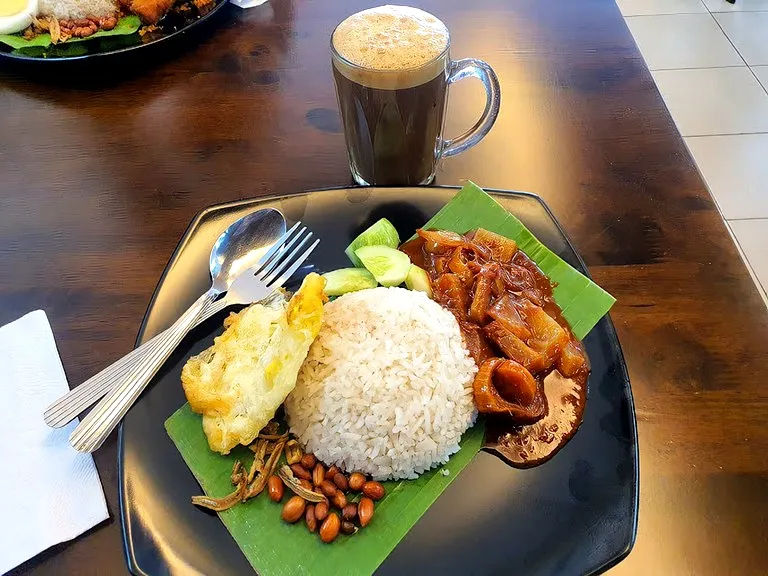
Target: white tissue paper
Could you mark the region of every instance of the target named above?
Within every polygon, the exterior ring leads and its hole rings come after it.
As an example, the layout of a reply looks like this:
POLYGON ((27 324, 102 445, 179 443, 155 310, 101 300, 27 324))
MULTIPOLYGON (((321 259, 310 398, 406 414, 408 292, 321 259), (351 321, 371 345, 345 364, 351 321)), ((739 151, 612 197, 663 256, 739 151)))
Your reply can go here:
POLYGON ((109 517, 102 488, 92 455, 77 452, 68 442, 68 436, 76 425, 76 421, 63 428, 53 429, 44 424, 43 413, 48 405, 69 390, 48 319, 41 309, 0 328, 0 492, 2 499, 0 518, 0 574, 8 571, 55 544, 71 540, 109 517))

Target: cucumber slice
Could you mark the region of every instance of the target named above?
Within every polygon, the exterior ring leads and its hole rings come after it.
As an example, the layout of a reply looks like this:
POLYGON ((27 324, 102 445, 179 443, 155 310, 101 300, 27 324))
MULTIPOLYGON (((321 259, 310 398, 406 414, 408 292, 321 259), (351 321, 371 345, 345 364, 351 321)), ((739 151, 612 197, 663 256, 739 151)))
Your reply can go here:
POLYGON ((332 271, 321 275, 326 279, 325 292, 327 296, 339 296, 349 292, 357 291, 377 287, 377 282, 372 274, 367 270, 363 268, 346 268, 332 271))
POLYGON ((409 271, 405 279, 406 287, 411 290, 426 292, 431 299, 432 295, 431 283, 428 275, 425 270, 413 264, 411 264, 409 271))
POLYGON ((373 246, 377 245, 386 246, 392 248, 397 248, 400 243, 399 235, 394 227, 386 218, 382 218, 367 229, 356 238, 352 242, 346 249, 345 252, 349 258, 356 267, 363 267, 363 264, 355 253, 356 249, 366 246, 373 246))
POLYGON ((411 265, 410 258, 404 253, 394 248, 378 245, 361 247, 355 251, 356 256, 360 259, 363 264, 373 275, 378 283, 384 286, 396 286, 402 283, 406 279, 411 265))

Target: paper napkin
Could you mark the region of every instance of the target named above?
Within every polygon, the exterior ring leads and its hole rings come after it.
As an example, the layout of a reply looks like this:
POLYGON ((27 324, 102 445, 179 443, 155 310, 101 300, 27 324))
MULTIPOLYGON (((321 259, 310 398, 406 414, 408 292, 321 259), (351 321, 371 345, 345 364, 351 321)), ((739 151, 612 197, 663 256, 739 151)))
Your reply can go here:
POLYGON ((43 412, 48 405, 69 390, 48 319, 40 309, 0 328, 0 494, 2 498, 0 518, 0 574, 4 573, 55 544, 70 540, 109 517, 102 488, 92 456, 78 452, 68 444, 68 437, 77 422, 60 429, 49 428, 43 421, 43 412))

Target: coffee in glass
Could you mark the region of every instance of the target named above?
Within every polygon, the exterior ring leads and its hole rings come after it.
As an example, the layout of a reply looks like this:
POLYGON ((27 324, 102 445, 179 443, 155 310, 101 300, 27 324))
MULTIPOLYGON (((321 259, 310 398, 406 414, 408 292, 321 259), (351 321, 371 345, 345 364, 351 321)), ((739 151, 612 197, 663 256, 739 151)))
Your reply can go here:
POLYGON ((331 41, 333 71, 351 172, 355 180, 361 185, 405 185, 428 184, 434 177, 437 163, 441 158, 457 154, 478 142, 490 129, 498 114, 500 95, 498 81, 492 69, 484 62, 472 59, 450 61, 450 37, 446 26, 434 16, 416 8, 387 5, 363 11, 346 18, 334 31, 331 41), (442 136, 449 83, 469 76, 479 77, 486 89, 487 99, 485 113, 474 127, 460 138, 445 140, 442 136))

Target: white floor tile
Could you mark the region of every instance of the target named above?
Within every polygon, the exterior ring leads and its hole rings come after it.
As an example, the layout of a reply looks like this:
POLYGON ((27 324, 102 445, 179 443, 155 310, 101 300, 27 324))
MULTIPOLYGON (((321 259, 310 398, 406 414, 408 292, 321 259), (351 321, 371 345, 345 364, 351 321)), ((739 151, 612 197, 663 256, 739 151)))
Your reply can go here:
POLYGON ((757 66, 752 68, 752 70, 755 74, 763 86, 766 91, 768 91, 768 66, 757 66))
POLYGON ((768 95, 747 67, 685 70, 661 70, 652 73, 661 94, 681 134, 688 136, 768 132, 768 95))
POLYGON ((768 11, 768 0, 738 0, 733 4, 731 4, 725 0, 702 0, 708 9, 712 12, 754 11, 768 11))
POLYGON ((768 65, 768 12, 733 12, 731 13, 720 13, 714 15, 720 25, 748 65, 768 65))
POLYGON ((711 15, 707 14, 682 14, 627 17, 626 22, 650 70, 689 68, 709 68, 733 66, 743 66, 744 62, 711 15))
POLYGON ((644 15, 667 14, 702 13, 706 13, 707 9, 701 0, 616 0, 618 6, 623 16, 635 16, 644 15))
POLYGON ((742 220, 729 222, 731 228, 736 238, 758 280, 762 286, 764 292, 768 286, 768 220, 764 219, 756 220, 742 220))
POLYGON ((684 139, 711 192, 715 198, 725 219, 768 218, 768 139, 768 134, 742 134, 738 135, 694 137, 684 139))
POLYGON ((762 297, 767 308, 768 306, 768 294, 760 283, 755 273, 736 237, 734 232, 729 222, 726 220, 726 228, 740 255, 745 264, 753 282, 756 286, 759 293, 762 297))

